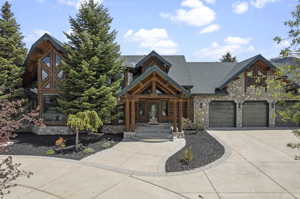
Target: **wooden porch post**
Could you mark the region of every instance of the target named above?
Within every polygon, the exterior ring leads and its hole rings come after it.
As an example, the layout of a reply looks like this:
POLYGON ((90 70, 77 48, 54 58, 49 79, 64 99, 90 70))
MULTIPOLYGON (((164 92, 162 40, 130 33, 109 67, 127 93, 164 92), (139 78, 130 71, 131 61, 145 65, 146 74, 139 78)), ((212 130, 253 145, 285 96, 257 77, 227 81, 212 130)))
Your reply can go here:
POLYGON ((130 130, 130 116, 129 112, 130 106, 128 98, 126 96, 125 101, 125 126, 126 132, 129 132, 130 130))
POLYGON ((173 102, 173 132, 177 132, 177 101, 175 100, 171 101, 173 102))
POLYGON ((135 100, 131 100, 131 129, 130 127, 131 131, 131 132, 135 132, 135 119, 136 121, 135 116, 135 100))
POLYGON ((179 110, 178 125, 178 131, 181 132, 182 132, 182 124, 183 110, 182 103, 184 102, 181 100, 179 100, 179 110))

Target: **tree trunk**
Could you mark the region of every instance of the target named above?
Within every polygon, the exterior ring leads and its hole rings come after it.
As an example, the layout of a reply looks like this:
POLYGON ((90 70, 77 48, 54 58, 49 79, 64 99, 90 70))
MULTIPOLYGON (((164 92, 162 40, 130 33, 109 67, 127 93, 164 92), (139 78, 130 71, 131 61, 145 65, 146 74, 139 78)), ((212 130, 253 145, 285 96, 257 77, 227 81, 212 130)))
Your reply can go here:
POLYGON ((75 145, 75 149, 77 153, 79 150, 79 132, 80 131, 76 130, 76 134, 75 145))

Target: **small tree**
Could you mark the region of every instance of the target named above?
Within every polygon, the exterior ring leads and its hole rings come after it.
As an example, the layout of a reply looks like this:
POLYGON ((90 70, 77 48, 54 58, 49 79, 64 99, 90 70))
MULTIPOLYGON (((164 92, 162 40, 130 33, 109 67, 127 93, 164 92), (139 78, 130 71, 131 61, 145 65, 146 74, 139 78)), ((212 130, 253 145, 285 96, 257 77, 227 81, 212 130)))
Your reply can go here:
POLYGON ((230 52, 227 52, 225 55, 224 54, 220 60, 222 62, 236 62, 237 61, 236 57, 233 57, 230 52))
POLYGON ((10 189, 17 186, 17 184, 12 183, 18 178, 23 176, 29 178, 29 177, 34 174, 32 172, 28 172, 20 169, 21 164, 19 163, 13 163, 13 160, 11 156, 10 156, 1 161, 0 164, 0 198, 4 198, 4 196, 10 193, 10 189))
POLYGON ((82 112, 78 112, 77 114, 71 114, 68 116, 67 125, 74 131, 76 136, 75 143, 75 150, 78 151, 79 151, 79 133, 83 131, 88 131, 97 132, 98 130, 103 124, 98 115, 96 111, 86 111, 82 112))

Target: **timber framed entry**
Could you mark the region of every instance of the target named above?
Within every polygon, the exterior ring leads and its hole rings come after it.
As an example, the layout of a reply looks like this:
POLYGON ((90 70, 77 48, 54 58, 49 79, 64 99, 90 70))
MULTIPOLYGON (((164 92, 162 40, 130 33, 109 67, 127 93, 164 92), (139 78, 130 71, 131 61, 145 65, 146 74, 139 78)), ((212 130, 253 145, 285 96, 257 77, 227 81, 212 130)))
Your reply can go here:
POLYGON ((185 115, 189 115, 188 110, 191 105, 189 92, 172 79, 164 72, 156 66, 152 66, 130 83, 130 85, 122 90, 119 94, 121 101, 125 106, 125 128, 127 132, 134 132, 136 127, 137 122, 154 124, 157 123, 171 123, 174 131, 182 132, 182 117, 185 115))

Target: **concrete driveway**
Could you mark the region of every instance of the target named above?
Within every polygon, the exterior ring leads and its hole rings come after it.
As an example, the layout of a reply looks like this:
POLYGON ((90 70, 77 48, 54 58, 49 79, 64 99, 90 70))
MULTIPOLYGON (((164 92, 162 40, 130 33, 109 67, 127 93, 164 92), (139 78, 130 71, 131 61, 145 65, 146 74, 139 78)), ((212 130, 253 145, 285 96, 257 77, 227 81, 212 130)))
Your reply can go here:
MULTIPOLYGON (((166 176, 137 175, 116 169, 102 167, 101 162, 92 164, 82 161, 71 161, 52 158, 16 157, 18 161, 23 162, 23 168, 33 171, 35 174, 30 180, 22 179, 17 182, 22 185, 12 190, 12 194, 5 198, 14 199, 18 198, 27 199, 52 199, 57 198, 74 199, 78 198, 91 199, 120 199, 134 198, 141 199, 151 199, 155 198, 168 199, 183 198, 198 199, 200 194, 205 199, 230 199, 234 198, 241 199, 287 199, 300 198, 300 161, 294 161, 294 155, 299 151, 290 149, 286 147, 286 143, 300 141, 300 140, 287 130, 266 130, 248 131, 210 131, 211 134, 230 147, 230 153, 228 158, 210 168, 186 174, 166 176)), ((134 169, 140 170, 139 165, 144 165, 142 160, 137 160, 134 169)), ((136 143, 142 149, 143 143, 136 143)), ((121 142, 119 148, 124 144, 129 144, 121 142)), ((119 169, 124 166, 120 162, 119 169)), ((131 146, 134 148, 134 141, 131 146)))

